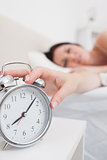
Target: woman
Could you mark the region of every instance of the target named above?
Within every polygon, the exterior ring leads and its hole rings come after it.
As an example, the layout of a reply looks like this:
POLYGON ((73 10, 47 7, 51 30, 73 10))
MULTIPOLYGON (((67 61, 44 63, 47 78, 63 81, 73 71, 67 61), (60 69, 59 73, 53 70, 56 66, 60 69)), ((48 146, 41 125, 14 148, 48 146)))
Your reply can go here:
MULTIPOLYGON (((77 70, 87 70, 80 73, 76 73, 76 72, 71 74, 69 73, 64 73, 40 67, 35 68, 32 72, 27 75, 25 79, 26 83, 33 83, 37 78, 41 78, 46 82, 46 86, 45 91, 46 91, 48 95, 53 95, 53 96, 50 103, 51 107, 54 108, 59 104, 60 104, 63 99, 67 96, 72 93, 79 93, 88 91, 101 86, 103 85, 107 85, 99 72, 107 72, 107 31, 102 33, 101 33, 97 39, 97 40, 94 47, 91 52, 86 51, 84 48, 77 44, 73 44, 69 43, 66 44, 56 45, 50 49, 50 53, 48 54, 48 58, 51 53, 51 59, 56 63, 63 66, 68 67, 79 67, 74 69, 77 70)), ((11 72, 7 72, 7 74, 11 74, 13 76, 24 76, 29 73, 28 72, 22 71, 9 71, 11 72)), ((107 80, 107 76, 106 74, 106 78, 107 80)))
POLYGON ((61 66, 66 67, 71 67, 74 69, 71 71, 77 71, 88 70, 94 72, 106 72, 107 70, 107 30, 99 35, 93 48, 91 51, 88 51, 78 44, 72 43, 60 43, 55 45, 50 48, 49 52, 46 53, 46 56, 55 63, 61 66))

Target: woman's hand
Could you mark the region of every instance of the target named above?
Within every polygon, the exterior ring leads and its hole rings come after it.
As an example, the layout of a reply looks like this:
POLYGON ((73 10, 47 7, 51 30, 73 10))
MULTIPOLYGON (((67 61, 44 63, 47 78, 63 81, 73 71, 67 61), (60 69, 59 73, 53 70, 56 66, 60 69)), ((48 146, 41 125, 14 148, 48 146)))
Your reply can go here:
POLYGON ((34 69, 30 74, 26 76, 25 81, 27 83, 32 83, 38 78, 42 78, 46 83, 46 88, 43 90, 50 96, 54 95, 53 96, 50 103, 51 107, 54 108, 59 104, 60 104, 63 99, 67 96, 73 93, 80 93, 88 91, 98 87, 101 86, 100 78, 98 74, 96 73, 88 72, 84 72, 69 74, 71 73, 65 73, 48 69, 46 68, 38 67, 34 69))
POLYGON ((49 96, 53 96, 52 97, 50 104, 51 108, 55 108, 58 104, 60 104, 63 99, 67 96, 73 93, 80 93, 88 91, 98 87, 101 86, 100 78, 98 73, 88 72, 81 72, 75 73, 69 74, 71 73, 65 73, 53 70, 51 70, 47 68, 40 67, 36 67, 32 72, 27 71, 29 70, 25 70, 15 71, 16 70, 6 72, 5 74, 7 74, 11 75, 15 77, 19 76, 20 77, 24 77, 27 73, 27 75, 25 78, 25 82, 31 84, 29 83, 33 83, 36 79, 41 78, 45 81, 46 85, 45 89, 44 90, 49 96))

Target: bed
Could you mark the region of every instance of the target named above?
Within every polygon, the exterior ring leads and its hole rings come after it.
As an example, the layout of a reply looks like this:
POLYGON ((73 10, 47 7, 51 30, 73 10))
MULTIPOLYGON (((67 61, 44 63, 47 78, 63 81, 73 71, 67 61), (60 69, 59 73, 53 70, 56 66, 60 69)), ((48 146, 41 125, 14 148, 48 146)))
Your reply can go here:
POLYGON ((82 94, 77 94, 71 95, 64 100, 53 112, 53 114, 54 116, 77 119, 86 120, 87 122, 86 138, 86 142, 85 159, 88 160, 106 160, 107 158, 107 151, 106 153, 107 147, 107 87, 102 87, 86 93, 82 94))
MULTIPOLYGON (((106 153, 107 147, 107 94, 107 87, 102 87, 86 93, 82 94, 74 94, 67 97, 57 108, 53 110, 53 116, 68 118, 87 120, 87 129, 86 133, 85 160, 106 160, 107 158, 107 151, 106 153)), ((35 52, 42 52, 47 50, 51 45, 55 43, 53 40, 51 40, 45 36, 37 33, 14 21, 2 15, 0 17, 0 60, 0 68, 5 62, 12 61, 20 61, 29 62, 33 67, 37 65, 37 61, 35 62, 36 57, 35 59, 31 57, 35 56, 35 52)), ((61 71, 68 72, 69 70, 70 69, 65 69, 58 67, 54 65, 53 66, 48 64, 48 66, 53 69, 56 69, 61 71)), ((46 65, 44 62, 44 66, 46 65)))

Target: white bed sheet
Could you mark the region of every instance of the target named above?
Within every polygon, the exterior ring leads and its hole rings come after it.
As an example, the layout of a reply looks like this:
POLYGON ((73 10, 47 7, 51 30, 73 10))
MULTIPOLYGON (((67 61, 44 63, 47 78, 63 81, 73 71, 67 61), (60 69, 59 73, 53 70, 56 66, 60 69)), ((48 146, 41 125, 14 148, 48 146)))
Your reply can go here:
POLYGON ((69 118, 85 120, 88 122, 87 125, 86 135, 85 154, 85 160, 107 160, 107 87, 102 87, 86 93, 82 94, 75 94, 71 95, 64 100, 55 110, 54 108, 53 114, 54 116, 65 117, 69 118))

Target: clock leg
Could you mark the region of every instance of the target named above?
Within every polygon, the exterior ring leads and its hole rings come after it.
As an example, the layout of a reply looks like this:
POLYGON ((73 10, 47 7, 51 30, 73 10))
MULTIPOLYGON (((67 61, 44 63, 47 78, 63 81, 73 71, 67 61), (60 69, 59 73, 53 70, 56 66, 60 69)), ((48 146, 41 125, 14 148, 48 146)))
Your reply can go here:
POLYGON ((7 148, 8 144, 9 143, 5 142, 2 149, 5 150, 7 148))

